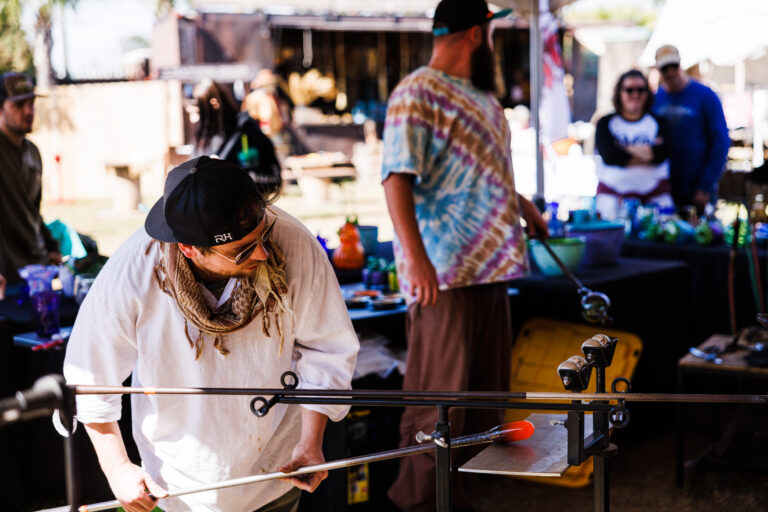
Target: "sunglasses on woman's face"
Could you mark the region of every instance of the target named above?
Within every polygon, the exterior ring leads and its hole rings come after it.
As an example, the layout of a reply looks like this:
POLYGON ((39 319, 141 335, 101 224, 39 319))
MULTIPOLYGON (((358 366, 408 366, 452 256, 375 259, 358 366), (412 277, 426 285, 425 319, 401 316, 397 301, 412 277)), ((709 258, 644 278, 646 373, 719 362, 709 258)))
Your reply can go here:
POLYGON ((276 222, 277 218, 275 218, 262 232, 260 236, 233 258, 227 256, 211 248, 211 251, 230 262, 236 265, 241 265, 250 257, 254 250, 267 240, 276 222))
POLYGON ((629 95, 636 94, 642 94, 646 93, 646 89, 642 87, 624 87, 626 88, 622 88, 622 91, 629 95))

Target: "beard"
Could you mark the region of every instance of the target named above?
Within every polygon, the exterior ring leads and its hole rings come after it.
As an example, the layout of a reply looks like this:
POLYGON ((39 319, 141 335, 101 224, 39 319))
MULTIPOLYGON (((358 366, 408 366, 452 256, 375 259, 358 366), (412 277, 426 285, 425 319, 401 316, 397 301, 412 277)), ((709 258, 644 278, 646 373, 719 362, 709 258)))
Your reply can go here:
POLYGON ((14 122, 7 120, 6 124, 6 128, 12 133, 17 136, 23 137, 31 132, 34 119, 32 116, 25 116, 18 121, 20 122, 14 122))
POLYGON ((249 270, 245 269, 236 271, 231 273, 228 277, 232 277, 240 279, 245 279, 256 275, 259 270, 259 266, 264 265, 264 262, 260 262, 253 270, 249 270))
POLYGON ((485 41, 473 51, 471 59, 471 72, 470 79, 472 84, 478 89, 484 92, 495 92, 496 76, 493 51, 487 41, 485 41))

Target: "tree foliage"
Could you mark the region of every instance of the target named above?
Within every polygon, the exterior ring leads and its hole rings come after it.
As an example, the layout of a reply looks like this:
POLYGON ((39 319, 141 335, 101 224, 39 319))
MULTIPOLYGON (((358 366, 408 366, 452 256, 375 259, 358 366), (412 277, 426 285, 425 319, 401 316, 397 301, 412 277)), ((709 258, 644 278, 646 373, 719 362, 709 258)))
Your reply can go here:
POLYGON ((45 51, 50 55, 51 43, 50 33, 51 29, 52 12, 55 6, 75 6, 78 0, 0 0, 0 72, 15 71, 34 73, 33 51, 21 26, 21 13, 27 7, 36 9, 36 30, 43 30, 46 47, 45 51))
POLYGON ((21 27, 21 2, 17 0, 3 0, 0 4, 0 72, 14 71, 29 72, 33 71, 33 62, 32 51, 29 44, 25 38, 25 34, 21 27))
POLYGON ((567 23, 576 24, 587 22, 620 22, 629 23, 650 28, 654 26, 660 10, 664 6, 665 0, 651 0, 651 2, 627 1, 621 2, 615 0, 597 4, 593 2, 588 4, 573 4, 563 9, 563 16, 567 23))
POLYGON ((155 14, 158 19, 161 19, 174 9, 175 5, 175 0, 156 0, 156 5, 155 14))
MULTIPOLYGON (((34 74, 33 51, 24 32, 21 27, 21 13, 26 8, 35 8, 35 30, 43 35, 42 39, 35 41, 46 46, 42 50, 47 56, 48 74, 53 80, 53 72, 50 68, 50 56, 53 44, 51 34, 54 8, 59 6, 64 7, 76 7, 78 0, 0 0, 0 73, 11 71, 18 71, 34 74)), ((163 17, 174 8, 175 0, 154 0, 157 18, 163 17)))

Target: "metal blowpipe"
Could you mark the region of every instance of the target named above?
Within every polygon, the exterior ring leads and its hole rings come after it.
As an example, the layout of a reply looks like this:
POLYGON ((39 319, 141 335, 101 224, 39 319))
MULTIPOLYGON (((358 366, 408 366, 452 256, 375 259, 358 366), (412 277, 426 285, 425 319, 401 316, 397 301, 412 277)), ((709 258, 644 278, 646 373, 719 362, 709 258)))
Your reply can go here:
MULTIPOLYGON (((170 491, 164 498, 173 497, 278 479, 292 477, 316 472, 325 471, 412 455, 430 451, 435 448, 435 444, 429 443, 424 445, 413 446, 366 455, 348 458, 305 467, 289 473, 275 472, 232 479, 212 484, 208 484, 170 491)), ((464 436, 452 440, 450 448, 455 448, 493 442, 511 442, 520 441, 530 438, 534 432, 534 425, 527 421, 518 421, 497 426, 486 432, 464 436)), ((92 512, 115 509, 121 506, 120 502, 115 500, 79 506, 78 512, 92 512)), ((37 512, 70 512, 72 506, 63 506, 55 508, 41 510, 37 512)))

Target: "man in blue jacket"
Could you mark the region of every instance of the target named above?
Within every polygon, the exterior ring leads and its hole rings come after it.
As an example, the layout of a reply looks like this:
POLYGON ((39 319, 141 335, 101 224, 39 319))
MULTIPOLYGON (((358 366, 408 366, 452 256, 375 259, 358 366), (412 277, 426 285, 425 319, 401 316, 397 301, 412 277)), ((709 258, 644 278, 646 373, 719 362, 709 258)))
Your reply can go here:
POLYGON ((677 206, 695 205, 700 213, 706 204, 715 201, 717 184, 726 162, 730 141, 721 103, 714 91, 689 77, 681 68, 679 51, 673 45, 663 45, 656 51, 656 65, 661 75, 661 83, 655 99, 654 113, 666 120, 670 130, 670 177, 673 198, 677 206))

